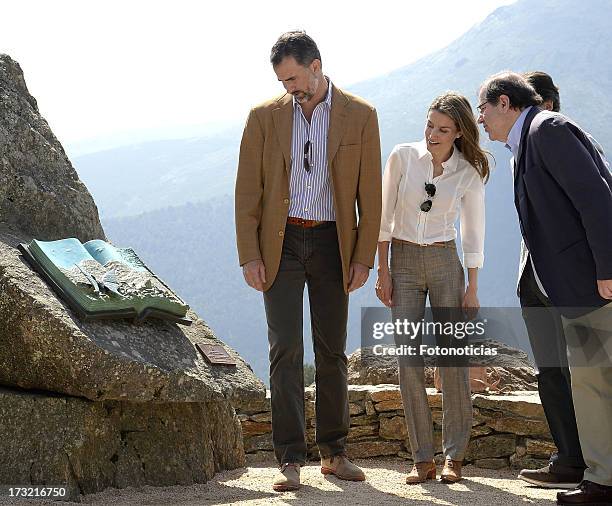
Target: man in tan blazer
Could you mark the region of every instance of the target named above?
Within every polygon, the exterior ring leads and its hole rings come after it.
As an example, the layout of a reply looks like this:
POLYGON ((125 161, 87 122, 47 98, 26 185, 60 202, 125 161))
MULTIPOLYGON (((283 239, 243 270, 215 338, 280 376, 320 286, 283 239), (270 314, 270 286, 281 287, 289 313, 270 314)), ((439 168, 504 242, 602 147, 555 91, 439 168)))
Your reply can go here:
POLYGON ((380 222, 381 202, 381 158, 377 116, 374 108, 363 100, 335 87, 323 73, 320 54, 314 41, 304 32, 289 32, 282 35, 272 48, 271 61, 274 71, 287 92, 252 109, 247 120, 241 144, 235 196, 235 211, 238 254, 246 282, 255 289, 263 292, 268 327, 273 443, 280 470, 273 483, 274 490, 291 490, 300 487, 299 472, 307 457, 304 420, 303 347, 303 286, 308 286, 316 369, 316 439, 321 457, 321 471, 343 479, 359 481, 365 479, 363 472, 346 458, 344 452, 349 426, 346 345, 348 293, 364 285, 373 265, 380 222))

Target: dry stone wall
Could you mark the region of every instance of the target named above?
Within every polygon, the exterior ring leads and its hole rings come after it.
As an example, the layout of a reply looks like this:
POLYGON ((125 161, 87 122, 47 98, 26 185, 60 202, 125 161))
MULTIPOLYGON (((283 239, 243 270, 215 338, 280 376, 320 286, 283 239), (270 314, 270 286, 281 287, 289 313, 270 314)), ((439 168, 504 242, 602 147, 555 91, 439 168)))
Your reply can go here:
MULTIPOLYGON (((471 438, 465 458, 466 462, 485 468, 537 468, 545 465, 551 452, 555 450, 538 394, 534 391, 518 391, 505 395, 485 395, 477 394, 473 396, 473 424, 471 438)), ((394 457, 411 461, 411 455, 400 392, 398 385, 384 384, 380 385, 349 385, 350 427, 347 446, 348 456, 355 458, 394 457)), ((248 410, 240 410, 238 416, 242 425, 247 462, 272 461, 271 417, 269 397, 264 401, 254 404, 248 410)), ((436 448, 436 460, 442 461, 442 394, 431 388, 427 388, 428 400, 432 411, 434 440, 436 448)), ((310 387, 305 390, 307 437, 310 458, 317 459, 318 455, 315 440, 315 389, 310 387)))

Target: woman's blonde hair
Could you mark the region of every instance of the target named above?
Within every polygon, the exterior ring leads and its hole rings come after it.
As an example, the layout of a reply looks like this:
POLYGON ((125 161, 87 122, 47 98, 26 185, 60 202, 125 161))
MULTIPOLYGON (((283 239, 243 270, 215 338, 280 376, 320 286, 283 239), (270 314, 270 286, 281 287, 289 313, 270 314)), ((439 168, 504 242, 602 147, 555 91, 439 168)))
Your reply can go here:
POLYGON ((489 161, 487 157, 489 153, 481 148, 479 144, 479 130, 470 103, 466 97, 458 93, 450 91, 443 94, 434 99, 429 108, 428 112, 434 110, 442 113, 451 118, 462 135, 454 141, 455 146, 460 150, 466 160, 474 167, 481 177, 484 182, 488 180, 490 173, 489 161))

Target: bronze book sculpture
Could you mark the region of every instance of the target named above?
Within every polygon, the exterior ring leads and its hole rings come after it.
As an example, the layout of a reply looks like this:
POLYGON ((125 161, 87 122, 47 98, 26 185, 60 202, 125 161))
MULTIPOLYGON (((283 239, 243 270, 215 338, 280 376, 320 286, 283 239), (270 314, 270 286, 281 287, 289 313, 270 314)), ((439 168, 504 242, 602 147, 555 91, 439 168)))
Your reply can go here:
POLYGON ((55 241, 43 241, 33 240, 28 244, 20 244, 19 248, 32 267, 36 270, 63 300, 83 319, 99 319, 130 318, 141 320, 151 317, 161 318, 188 325, 192 322, 185 317, 189 307, 156 275, 148 268, 131 248, 118 248, 102 240, 93 240, 83 244, 77 239, 69 238, 55 241))

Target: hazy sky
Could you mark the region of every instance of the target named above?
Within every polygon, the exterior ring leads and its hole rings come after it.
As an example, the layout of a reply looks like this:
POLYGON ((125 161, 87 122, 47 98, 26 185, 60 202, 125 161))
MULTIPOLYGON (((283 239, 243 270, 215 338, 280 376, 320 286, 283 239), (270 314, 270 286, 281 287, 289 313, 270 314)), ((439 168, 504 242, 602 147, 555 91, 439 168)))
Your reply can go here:
POLYGON ((137 0, 75 1, 70 0, 40 1, 1 1, 0 52, 9 54, 21 64, 30 90, 60 141, 69 147, 87 139, 98 139, 145 129, 162 135, 179 132, 192 125, 242 122, 252 105, 283 91, 268 62, 270 48, 280 33, 295 28, 305 29, 317 42, 322 54, 324 71, 340 86, 346 86, 400 67, 448 44, 501 5, 510 4, 512 0, 364 1, 341 2, 329 0, 294 3, 274 1, 141 1, 137 0))

